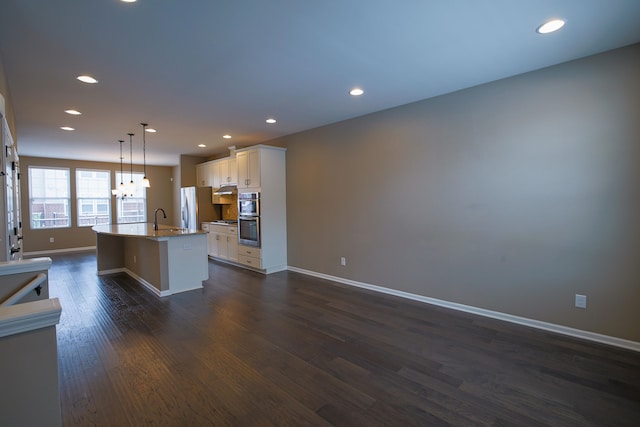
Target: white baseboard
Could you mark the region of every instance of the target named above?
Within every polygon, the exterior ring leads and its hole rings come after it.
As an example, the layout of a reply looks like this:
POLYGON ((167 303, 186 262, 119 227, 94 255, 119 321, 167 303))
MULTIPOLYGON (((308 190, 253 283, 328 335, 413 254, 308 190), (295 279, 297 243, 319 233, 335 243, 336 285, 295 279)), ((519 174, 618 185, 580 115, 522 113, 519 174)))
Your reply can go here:
POLYGON ((142 284, 145 287, 158 296, 161 297, 167 296, 173 294, 169 291, 161 291, 154 286, 149 282, 144 279, 127 268, 122 267, 118 268, 106 270, 98 270, 97 274, 100 276, 105 275, 119 273, 123 272, 142 284))
POLYGON ((68 248, 62 249, 55 249, 42 251, 38 251, 24 252, 22 256, 27 256, 42 255, 60 253, 80 252, 95 251, 97 246, 89 246, 87 247, 68 248))
POLYGON ((158 296, 161 297, 167 296, 173 294, 168 290, 162 291, 158 289, 149 282, 144 279, 128 269, 124 268, 123 270, 131 277, 139 282, 148 289, 158 296))
POLYGON ((98 276, 113 274, 123 272, 128 273, 126 268, 116 268, 114 269, 102 270, 98 270, 97 273, 98 276))
POLYGON ((277 265, 268 268, 264 270, 267 273, 265 274, 269 274, 287 270, 289 266, 285 265, 277 265))
POLYGON ((640 342, 633 341, 596 333, 568 327, 561 325, 540 321, 485 309, 428 297, 384 287, 325 274, 290 266, 288 266, 288 270, 352 286, 366 289, 443 307, 518 324, 591 341, 640 352, 640 342))

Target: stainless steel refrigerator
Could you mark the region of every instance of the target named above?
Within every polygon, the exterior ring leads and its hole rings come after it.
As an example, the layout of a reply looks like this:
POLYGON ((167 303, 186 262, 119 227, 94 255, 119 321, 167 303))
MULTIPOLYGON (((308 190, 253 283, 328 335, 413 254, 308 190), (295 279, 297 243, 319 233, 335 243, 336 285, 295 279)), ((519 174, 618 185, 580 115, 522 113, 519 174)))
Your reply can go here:
POLYGON ((218 219, 212 201, 212 187, 183 187, 181 190, 181 208, 180 212, 181 222, 181 227, 187 229, 196 230, 201 228, 201 223, 218 219))

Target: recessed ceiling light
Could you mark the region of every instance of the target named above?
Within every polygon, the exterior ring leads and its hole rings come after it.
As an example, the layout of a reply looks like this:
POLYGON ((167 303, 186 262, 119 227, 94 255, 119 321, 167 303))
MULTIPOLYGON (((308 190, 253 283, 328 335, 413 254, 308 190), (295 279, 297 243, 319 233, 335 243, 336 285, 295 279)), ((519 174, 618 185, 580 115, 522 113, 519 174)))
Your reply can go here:
POLYGON ((226 139, 231 139, 232 137, 231 135, 227 134, 223 135, 223 138, 226 139))
POLYGON ((94 84, 99 82, 94 78, 90 76, 86 75, 81 75, 77 77, 77 79, 85 83, 94 84))
POLYGON ((206 148, 206 145, 204 144, 198 144, 198 147, 202 148, 206 148))
POLYGON ((536 31, 541 34, 545 34, 557 31, 565 25, 565 21, 561 19, 555 19, 548 21, 538 27, 536 31))
POLYGON ((365 92, 360 88, 354 88, 348 93, 353 96, 359 96, 363 94, 365 92))
POLYGON ((65 110, 65 113, 72 115, 81 115, 82 113, 76 110, 72 109, 69 109, 65 110))
POLYGON ((267 120, 266 118, 266 123, 272 124, 276 123, 276 119, 272 118, 268 118, 267 120))
POLYGON ((63 126, 59 128, 66 131, 74 131, 75 129, 76 128, 66 126, 63 126))
POLYGON ((157 131, 156 129, 152 128, 146 128, 145 131, 149 133, 156 133, 157 131))
POLYGON ((136 0, 120 0, 123 2, 132 3, 138 1, 136 0))

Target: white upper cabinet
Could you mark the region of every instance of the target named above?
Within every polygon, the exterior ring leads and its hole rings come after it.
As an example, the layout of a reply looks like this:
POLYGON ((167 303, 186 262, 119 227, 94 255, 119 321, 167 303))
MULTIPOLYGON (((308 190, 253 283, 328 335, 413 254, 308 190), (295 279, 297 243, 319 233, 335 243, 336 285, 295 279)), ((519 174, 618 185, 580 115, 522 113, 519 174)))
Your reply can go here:
POLYGON ((202 187, 210 186, 214 186, 214 162, 205 162, 196 166, 196 178, 197 186, 202 187))
POLYGON ((235 185, 237 181, 237 173, 236 160, 237 159, 233 158, 226 159, 217 161, 219 168, 217 172, 217 181, 220 186, 231 185, 235 185))
POLYGON ((228 179, 227 183, 230 185, 237 185, 237 158, 233 157, 228 159, 228 179))
POLYGON ((197 186, 210 186, 216 189, 228 185, 237 185, 237 162, 235 157, 232 158, 228 158, 206 162, 196 166, 196 170, 197 186))
POLYGON ((239 152, 236 155, 237 164, 238 188, 258 188, 261 186, 260 163, 260 150, 256 148, 239 152))
POLYGON ((222 184, 220 178, 220 173, 221 165, 219 161, 215 161, 212 165, 211 169, 212 171, 211 186, 216 189, 220 187, 222 184))
POLYGON ((219 188, 226 185, 236 185, 238 181, 238 171, 236 157, 231 157, 225 159, 213 160, 200 164, 196 166, 196 180, 198 187, 208 187, 219 188))
POLYGON ((205 183, 206 178, 205 177, 205 170, 206 168, 204 164, 198 164, 196 167, 196 183, 198 187, 206 186, 205 183))

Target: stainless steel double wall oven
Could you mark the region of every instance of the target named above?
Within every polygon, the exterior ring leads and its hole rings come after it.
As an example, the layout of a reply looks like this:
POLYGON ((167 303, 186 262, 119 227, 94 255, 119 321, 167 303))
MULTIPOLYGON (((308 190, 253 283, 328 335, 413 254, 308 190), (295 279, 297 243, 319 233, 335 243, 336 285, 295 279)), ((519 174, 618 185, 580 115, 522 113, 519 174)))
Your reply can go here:
POLYGON ((239 244, 260 247, 260 192, 245 192, 238 194, 238 222, 239 244))

